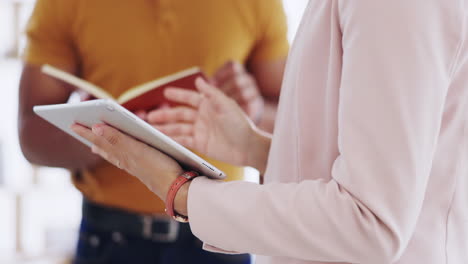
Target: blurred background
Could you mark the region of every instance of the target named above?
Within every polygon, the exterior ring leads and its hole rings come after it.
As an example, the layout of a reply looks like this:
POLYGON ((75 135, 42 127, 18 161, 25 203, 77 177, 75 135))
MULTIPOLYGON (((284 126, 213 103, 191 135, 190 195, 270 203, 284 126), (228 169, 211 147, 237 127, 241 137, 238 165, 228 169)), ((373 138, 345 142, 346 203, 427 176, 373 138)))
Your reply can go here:
MULTIPOLYGON (((73 252, 75 245, 80 216, 81 196, 71 184, 67 171, 61 169, 32 166, 25 160, 20 151, 17 134, 17 101, 18 85, 21 68, 20 54, 25 44, 23 30, 34 5, 34 0, 0 0, 0 137, 0 263, 63 263, 73 252)), ((308 0, 285 0, 284 5, 288 18, 289 33, 287 38, 292 42, 308 0)))

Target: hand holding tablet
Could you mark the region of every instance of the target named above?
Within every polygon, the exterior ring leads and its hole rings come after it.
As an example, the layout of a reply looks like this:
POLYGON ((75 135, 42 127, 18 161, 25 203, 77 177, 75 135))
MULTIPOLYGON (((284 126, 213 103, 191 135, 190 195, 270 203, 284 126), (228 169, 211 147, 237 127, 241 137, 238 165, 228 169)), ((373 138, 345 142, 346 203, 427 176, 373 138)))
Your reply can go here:
POLYGON ((65 104, 38 106, 34 106, 34 112, 57 127, 89 146, 91 146, 90 142, 77 135, 70 127, 75 123, 80 124, 89 128, 96 124, 103 123, 107 124, 138 140, 151 146, 170 156, 189 169, 195 170, 206 176, 217 179, 223 179, 227 176, 221 171, 197 155, 176 142, 139 118, 131 112, 127 110, 112 100, 106 99, 101 99, 70 104, 65 104))

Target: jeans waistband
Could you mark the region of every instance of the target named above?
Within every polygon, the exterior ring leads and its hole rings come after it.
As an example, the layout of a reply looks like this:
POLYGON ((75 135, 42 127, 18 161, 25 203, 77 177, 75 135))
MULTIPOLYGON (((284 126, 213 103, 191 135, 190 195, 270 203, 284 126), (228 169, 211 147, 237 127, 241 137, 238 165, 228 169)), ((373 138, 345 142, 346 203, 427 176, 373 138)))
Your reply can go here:
POLYGON ((128 236, 138 237, 158 242, 166 242, 168 243, 176 241, 179 233, 180 224, 169 217, 165 215, 155 215, 141 214, 130 212, 120 209, 109 207, 92 202, 84 198, 83 203, 82 212, 83 218, 88 223, 102 230, 113 231, 117 231, 128 236))

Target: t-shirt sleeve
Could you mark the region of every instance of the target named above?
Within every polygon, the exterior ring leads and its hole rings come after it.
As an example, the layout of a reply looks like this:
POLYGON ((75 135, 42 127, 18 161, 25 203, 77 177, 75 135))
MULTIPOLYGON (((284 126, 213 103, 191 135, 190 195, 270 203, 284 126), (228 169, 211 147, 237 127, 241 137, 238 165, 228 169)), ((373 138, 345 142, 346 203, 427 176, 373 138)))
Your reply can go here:
POLYGON ((254 62, 284 58, 287 56, 289 48, 289 43, 287 37, 287 21, 282 2, 281 0, 261 0, 263 1, 258 1, 259 5, 257 8, 258 22, 257 39, 255 47, 250 57, 250 61, 254 62))
POLYGON ((43 64, 48 63, 56 66, 71 67, 75 67, 78 63, 78 59, 77 52, 74 45, 72 30, 72 15, 70 11, 73 7, 71 6, 73 1, 42 0, 38 0, 26 27, 27 44, 22 57, 26 63, 35 64, 43 64))

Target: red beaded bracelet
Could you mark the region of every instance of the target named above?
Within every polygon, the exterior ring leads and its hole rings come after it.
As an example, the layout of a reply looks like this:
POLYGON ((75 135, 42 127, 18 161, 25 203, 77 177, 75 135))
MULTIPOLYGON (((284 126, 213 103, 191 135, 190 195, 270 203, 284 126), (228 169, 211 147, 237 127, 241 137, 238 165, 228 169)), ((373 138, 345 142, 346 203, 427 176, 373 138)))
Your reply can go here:
POLYGON ((167 194, 166 201, 166 213, 170 216, 175 220, 179 222, 186 223, 188 222, 188 217, 186 216, 180 215, 175 212, 174 207, 174 201, 178 191, 182 185, 191 180, 195 178, 200 175, 196 172, 192 171, 187 171, 189 172, 185 172, 176 178, 172 184, 167 194))

